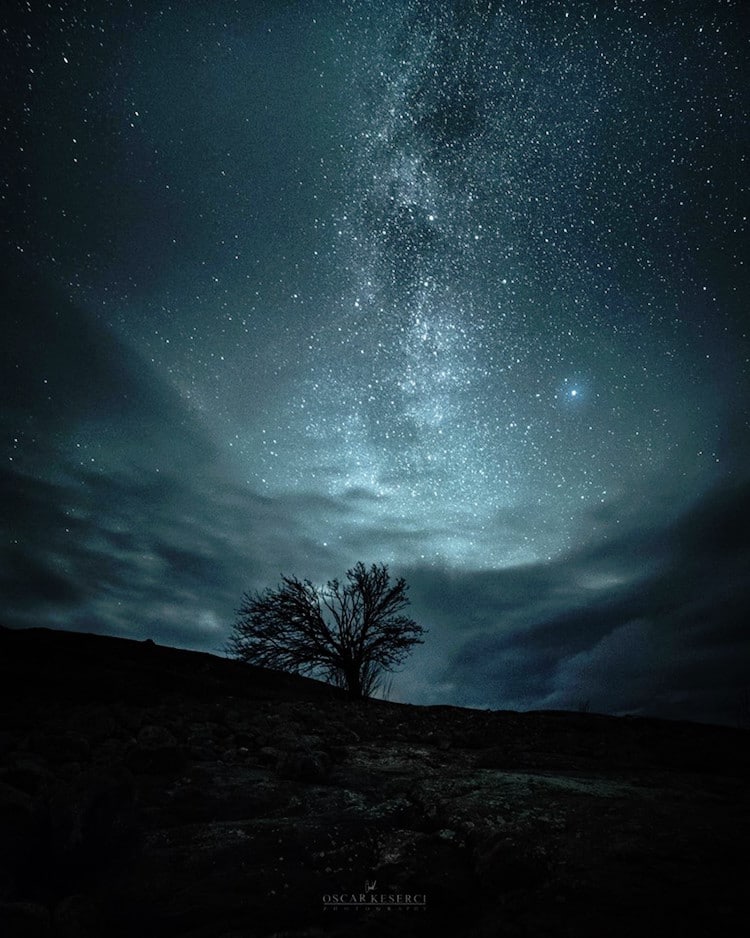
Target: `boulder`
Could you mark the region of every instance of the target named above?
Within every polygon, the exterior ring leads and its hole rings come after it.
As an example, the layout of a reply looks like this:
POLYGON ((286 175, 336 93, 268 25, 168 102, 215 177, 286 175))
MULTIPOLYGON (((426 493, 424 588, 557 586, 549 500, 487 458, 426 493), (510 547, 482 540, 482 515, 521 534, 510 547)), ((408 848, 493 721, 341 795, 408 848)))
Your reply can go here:
POLYGON ((17 739, 15 735, 9 732, 0 730, 0 758, 15 749, 17 745, 17 739))
POLYGON ((90 760, 90 746, 87 739, 82 735, 68 731, 68 732, 48 734, 35 739, 34 750, 44 756, 50 764, 56 765, 73 762, 81 763, 90 760))
POLYGON ((52 936, 51 919, 48 909, 39 904, 22 902, 14 903, 2 903, 0 905, 0 934, 9 938, 48 938, 52 936))
POLYGON ((527 843, 521 842, 503 833, 480 839, 473 852, 475 876, 482 885, 503 892, 521 889, 526 890, 537 888, 549 877, 549 862, 547 857, 534 851, 533 846, 527 843))
POLYGON ((148 724, 140 729, 137 736, 137 742, 140 747, 154 749, 176 746, 176 740, 173 734, 163 726, 148 724))
POLYGON ((13 756, 4 775, 4 781, 15 788, 34 796, 40 793, 51 783, 53 776, 41 758, 35 755, 18 751, 13 756))
POLYGON ((56 907, 53 914, 54 933, 56 938, 98 938, 101 934, 101 929, 98 910, 95 902, 90 897, 80 894, 76 894, 65 897, 56 907))
POLYGON ((276 770, 281 777, 290 780, 305 782, 322 782, 327 778, 330 768, 330 759, 325 752, 300 747, 280 754, 276 766, 276 770))
POLYGON ((188 763, 187 753, 179 746, 173 734, 163 726, 147 724, 139 731, 135 745, 126 755, 126 765, 132 772, 163 776, 173 776, 183 771, 188 763))
POLYGON ((28 794, 5 783, 0 781, 0 898, 11 894, 15 887, 18 876, 22 875, 34 850, 36 839, 36 822, 33 800, 28 794))
POLYGON ((48 864, 55 873, 70 871, 92 872, 102 865, 114 862, 137 842, 138 826, 136 813, 134 780, 128 772, 87 772, 52 792, 47 801, 46 858, 40 858, 40 865, 48 864))
POLYGON ((162 776, 174 776, 185 770, 189 761, 186 753, 180 746, 170 746, 158 748, 154 748, 135 746, 126 756, 126 766, 135 773, 162 776))

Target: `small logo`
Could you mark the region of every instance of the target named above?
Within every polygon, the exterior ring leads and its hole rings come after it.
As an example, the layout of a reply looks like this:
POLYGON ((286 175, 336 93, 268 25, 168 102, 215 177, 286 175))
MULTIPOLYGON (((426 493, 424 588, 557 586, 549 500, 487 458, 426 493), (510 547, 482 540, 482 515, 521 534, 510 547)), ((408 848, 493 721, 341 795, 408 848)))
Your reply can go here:
POLYGON ((427 902, 426 894, 417 892, 395 891, 377 892, 377 880, 366 879, 363 891, 344 890, 334 893, 325 893, 322 897, 324 911, 377 910, 398 911, 413 911, 426 910, 427 902))

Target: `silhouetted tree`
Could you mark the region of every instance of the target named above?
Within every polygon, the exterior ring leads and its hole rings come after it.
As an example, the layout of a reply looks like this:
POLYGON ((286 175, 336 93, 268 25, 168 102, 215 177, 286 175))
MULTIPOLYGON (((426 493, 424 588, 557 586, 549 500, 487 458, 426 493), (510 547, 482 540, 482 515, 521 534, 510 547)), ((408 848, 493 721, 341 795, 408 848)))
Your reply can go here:
POLYGON ((245 593, 227 647, 228 653, 249 663, 286 671, 319 676, 345 689, 355 698, 372 696, 383 672, 391 670, 403 660, 415 644, 422 643, 425 630, 402 612, 409 603, 405 580, 400 578, 391 583, 387 564, 372 564, 369 569, 361 562, 346 572, 346 581, 331 580, 321 589, 309 581, 285 576, 277 588, 254 593, 245 593))

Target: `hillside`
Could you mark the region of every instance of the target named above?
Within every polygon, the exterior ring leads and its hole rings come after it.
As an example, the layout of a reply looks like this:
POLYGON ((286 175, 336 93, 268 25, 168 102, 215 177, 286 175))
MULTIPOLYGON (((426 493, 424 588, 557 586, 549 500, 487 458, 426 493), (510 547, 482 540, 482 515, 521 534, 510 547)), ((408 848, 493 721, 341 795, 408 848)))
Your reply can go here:
POLYGON ((740 897, 746 885, 750 754, 747 731, 703 725, 556 712, 483 712, 447 707, 418 707, 378 701, 353 702, 318 682, 249 667, 210 655, 122 639, 52 631, 0 629, 0 876, 0 934, 12 936, 174 936, 200 938, 433 935, 496 936, 730 935, 745 915, 740 897))

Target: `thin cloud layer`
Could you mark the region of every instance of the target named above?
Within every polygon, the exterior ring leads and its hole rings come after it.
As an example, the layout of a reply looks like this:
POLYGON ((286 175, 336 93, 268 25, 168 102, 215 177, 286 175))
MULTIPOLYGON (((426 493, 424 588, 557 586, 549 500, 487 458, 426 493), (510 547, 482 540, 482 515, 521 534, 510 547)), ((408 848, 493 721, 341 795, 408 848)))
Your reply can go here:
MULTIPOLYGON (((4 328, 13 363, 13 395, 2 419, 6 435, 16 441, 0 474, 5 503, 4 624, 100 631, 215 651, 221 650, 243 590, 274 584, 282 572, 321 581, 339 574, 357 560, 389 560, 410 583, 414 615, 431 630, 426 644, 394 682, 394 693, 407 700, 505 708, 590 708, 613 713, 642 713, 732 722, 749 675, 750 490, 747 485, 726 481, 676 517, 674 492, 662 501, 655 481, 652 497, 602 505, 581 522, 580 546, 547 561, 500 569, 473 570, 415 563, 427 540, 462 536, 459 529, 423 531, 407 517, 383 516, 381 500, 365 489, 352 489, 336 500, 314 492, 262 497, 232 477, 232 468, 220 462, 207 432, 179 396, 159 382, 144 361, 56 294, 28 289, 14 292, 4 328), (76 459, 78 436, 100 434, 97 461, 76 459), (19 337, 22 327, 48 337, 33 358, 19 337), (46 388, 51 380, 71 404, 56 411, 48 406, 46 388)), ((487 535, 512 542, 525 523, 529 509, 503 510, 487 535)))

